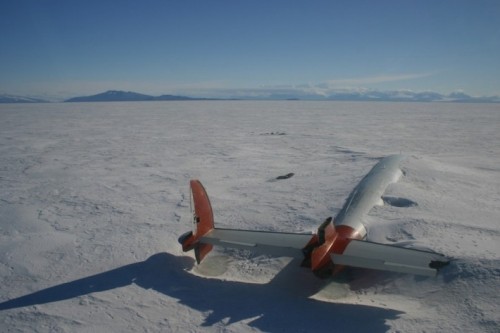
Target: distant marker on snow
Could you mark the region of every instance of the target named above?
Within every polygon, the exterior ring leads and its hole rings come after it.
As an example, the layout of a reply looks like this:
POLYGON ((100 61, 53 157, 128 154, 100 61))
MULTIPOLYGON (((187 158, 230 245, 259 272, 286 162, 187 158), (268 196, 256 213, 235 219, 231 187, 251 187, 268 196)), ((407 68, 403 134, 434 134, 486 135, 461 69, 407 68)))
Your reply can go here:
POLYGON ((276 177, 276 180, 281 180, 288 179, 294 176, 294 173, 288 173, 288 174, 276 177))

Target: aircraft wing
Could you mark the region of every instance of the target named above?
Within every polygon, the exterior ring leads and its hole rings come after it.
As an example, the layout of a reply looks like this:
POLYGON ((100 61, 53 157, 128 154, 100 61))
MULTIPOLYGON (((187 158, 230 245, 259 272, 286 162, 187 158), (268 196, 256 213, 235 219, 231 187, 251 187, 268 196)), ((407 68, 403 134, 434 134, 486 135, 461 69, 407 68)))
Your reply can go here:
POLYGON ((444 256, 437 253, 413 249, 399 247, 386 244, 382 244, 365 241, 351 240, 342 254, 331 254, 332 261, 336 264, 365 268, 398 272, 430 276, 435 276, 439 268, 447 264, 450 261, 444 256))

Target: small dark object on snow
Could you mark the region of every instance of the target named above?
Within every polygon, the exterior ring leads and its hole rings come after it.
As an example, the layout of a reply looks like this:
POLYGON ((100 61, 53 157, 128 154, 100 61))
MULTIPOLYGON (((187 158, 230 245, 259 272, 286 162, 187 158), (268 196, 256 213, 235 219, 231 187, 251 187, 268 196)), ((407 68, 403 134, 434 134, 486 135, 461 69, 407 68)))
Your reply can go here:
POLYGON ((445 261, 433 260, 435 261, 431 261, 431 264, 430 262, 429 267, 435 269, 439 269, 446 266, 451 262, 449 261, 445 261))
POLYGON ((268 133, 263 133, 260 135, 266 135, 277 136, 275 135, 282 136, 287 134, 284 132, 272 132, 268 133))
POLYGON ((288 174, 276 177, 277 180, 281 180, 290 178, 295 175, 293 174, 295 173, 288 173, 288 174))

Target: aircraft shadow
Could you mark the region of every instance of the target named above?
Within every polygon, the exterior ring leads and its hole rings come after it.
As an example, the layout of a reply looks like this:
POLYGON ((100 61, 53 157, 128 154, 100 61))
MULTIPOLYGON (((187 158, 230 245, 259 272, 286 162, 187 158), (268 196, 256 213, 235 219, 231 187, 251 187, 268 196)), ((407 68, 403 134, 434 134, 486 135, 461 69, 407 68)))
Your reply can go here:
POLYGON ((0 310, 4 310, 54 302, 134 284, 146 289, 152 289, 171 297, 178 299, 180 303, 201 312, 209 313, 201 326, 210 326, 228 318, 228 324, 249 319, 248 325, 264 331, 285 331, 289 332, 306 331, 334 330, 342 332, 355 331, 386 332, 389 328, 386 324, 387 320, 396 319, 402 312, 394 310, 361 305, 341 304, 320 301, 308 298, 320 285, 319 280, 312 276, 304 279, 304 274, 295 275, 295 265, 288 265, 268 284, 254 284, 199 277, 188 272, 194 265, 194 259, 184 256, 180 257, 167 253, 158 253, 144 261, 131 264, 98 274, 55 286, 0 303, 0 310))

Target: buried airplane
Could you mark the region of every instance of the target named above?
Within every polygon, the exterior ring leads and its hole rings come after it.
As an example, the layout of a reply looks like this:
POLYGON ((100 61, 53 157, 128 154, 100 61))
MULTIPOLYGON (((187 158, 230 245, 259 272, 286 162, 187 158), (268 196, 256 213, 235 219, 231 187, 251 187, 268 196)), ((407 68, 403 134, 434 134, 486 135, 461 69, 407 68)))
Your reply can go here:
POLYGON ((212 249, 214 245, 223 247, 252 249, 275 255, 303 256, 302 266, 311 268, 318 277, 327 277, 340 271, 344 266, 348 266, 428 276, 435 276, 440 268, 448 264, 450 260, 438 253, 367 241, 367 230, 362 221, 375 204, 379 204, 388 185, 398 180, 401 176, 400 162, 405 158, 401 155, 391 155, 380 160, 352 191, 341 210, 334 219, 329 218, 319 226, 316 234, 271 232, 219 228, 215 228, 212 209, 207 193, 199 180, 190 180, 191 194, 191 206, 193 213, 193 230, 182 235, 179 239, 184 252, 194 250, 197 262, 200 263, 212 249))

